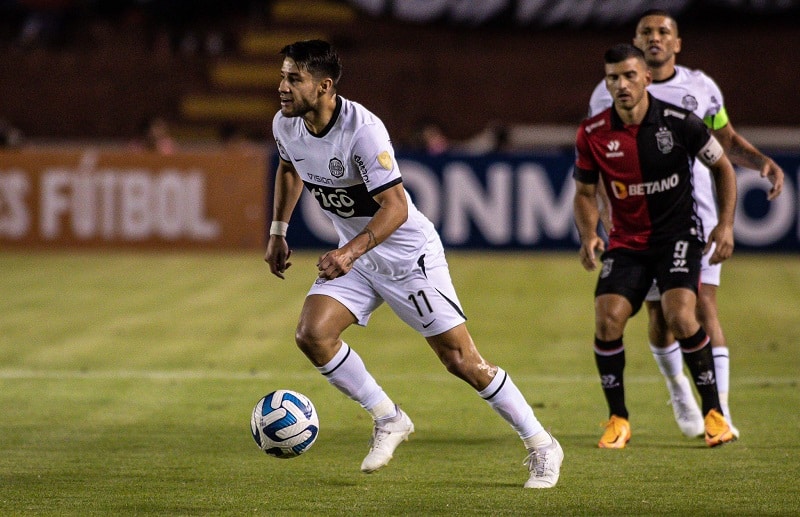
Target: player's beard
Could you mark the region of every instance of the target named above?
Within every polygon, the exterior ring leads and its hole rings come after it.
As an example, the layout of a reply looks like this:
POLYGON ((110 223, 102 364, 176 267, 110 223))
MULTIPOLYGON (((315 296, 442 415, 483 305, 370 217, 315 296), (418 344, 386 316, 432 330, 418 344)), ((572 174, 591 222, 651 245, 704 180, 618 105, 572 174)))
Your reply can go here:
POLYGON ((302 99, 298 100, 293 98, 289 109, 287 109, 283 106, 281 106, 281 111, 282 115, 289 118, 298 117, 302 117, 313 110, 309 103, 302 99))

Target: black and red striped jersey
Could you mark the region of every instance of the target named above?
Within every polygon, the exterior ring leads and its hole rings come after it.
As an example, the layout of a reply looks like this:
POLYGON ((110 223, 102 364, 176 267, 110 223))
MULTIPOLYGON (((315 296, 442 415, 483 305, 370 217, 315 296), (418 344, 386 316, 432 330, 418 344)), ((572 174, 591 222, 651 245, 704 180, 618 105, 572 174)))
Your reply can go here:
POLYGON ((704 235, 701 221, 697 216, 692 190, 692 166, 696 157, 713 138, 702 120, 691 112, 674 105, 658 100, 648 93, 649 107, 646 115, 640 125, 625 125, 613 107, 583 121, 577 133, 575 179, 584 183, 597 183, 601 178, 611 203, 612 228, 609 234, 609 249, 620 247, 639 250, 647 249, 682 235, 696 235, 701 241, 704 235))

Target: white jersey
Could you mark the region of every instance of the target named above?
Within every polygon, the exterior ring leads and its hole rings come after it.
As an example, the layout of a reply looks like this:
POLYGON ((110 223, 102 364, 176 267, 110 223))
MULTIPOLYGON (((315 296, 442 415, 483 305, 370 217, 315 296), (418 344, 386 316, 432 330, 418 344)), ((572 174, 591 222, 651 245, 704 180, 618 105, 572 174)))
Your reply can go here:
MULTIPOLYGON (((273 120, 273 132, 281 160, 292 163, 308 190, 331 220, 339 238, 340 247, 360 233, 379 208, 373 196, 403 181, 400 173, 388 132, 380 119, 361 105, 337 95, 337 107, 327 127, 318 136, 309 132, 301 117, 285 117, 278 111, 273 120)), ((380 244, 360 257, 354 266, 394 277, 402 277, 413 269, 421 255, 428 251, 442 250, 441 242, 433 224, 416 208, 407 191, 408 217, 405 223, 380 244)))
MULTIPOLYGON (((724 114, 722 93, 714 81, 703 72, 676 65, 676 74, 668 80, 652 83, 647 89, 654 97, 694 112, 697 116, 704 120, 708 126, 713 127, 713 118, 719 114, 724 114)), ((706 238, 718 221, 713 184, 710 172, 699 160, 695 160, 693 170, 694 197, 697 207, 697 212, 702 221, 706 238)), ((590 117, 612 106, 613 101, 605 86, 605 82, 601 81, 594 90, 590 99, 590 117)))

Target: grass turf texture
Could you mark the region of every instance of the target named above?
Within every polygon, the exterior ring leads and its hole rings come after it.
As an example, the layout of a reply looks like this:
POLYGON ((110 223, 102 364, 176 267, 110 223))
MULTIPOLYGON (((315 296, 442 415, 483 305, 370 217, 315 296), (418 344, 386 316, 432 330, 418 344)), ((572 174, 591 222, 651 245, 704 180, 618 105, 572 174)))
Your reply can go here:
POLYGON ((796 257, 736 255, 725 265, 719 303, 732 354, 732 412, 743 439, 715 450, 680 435, 667 402, 668 394, 646 345, 644 313, 637 316, 628 326, 626 384, 634 438, 624 451, 596 449, 606 411, 591 351, 593 328, 592 292, 596 275, 582 271, 575 254, 449 253, 452 273, 474 337, 485 358, 506 368, 534 407, 537 417, 560 439, 566 454, 559 486, 550 490, 523 490, 525 451, 515 434, 467 385, 446 373, 426 344, 383 306, 366 328, 351 328, 345 335, 389 394, 408 411, 418 428, 387 468, 369 476, 359 472, 372 425, 366 413, 327 384, 293 345, 293 331, 303 298, 314 275, 316 253, 298 253, 285 281, 272 277, 258 254, 38 254, 3 252, 0 263, 0 515, 704 515, 797 515, 800 511, 799 412, 800 263, 796 257), (307 454, 293 460, 278 460, 259 453, 249 433, 249 415, 259 397, 276 388, 296 389, 312 398, 319 412, 321 436, 307 454))

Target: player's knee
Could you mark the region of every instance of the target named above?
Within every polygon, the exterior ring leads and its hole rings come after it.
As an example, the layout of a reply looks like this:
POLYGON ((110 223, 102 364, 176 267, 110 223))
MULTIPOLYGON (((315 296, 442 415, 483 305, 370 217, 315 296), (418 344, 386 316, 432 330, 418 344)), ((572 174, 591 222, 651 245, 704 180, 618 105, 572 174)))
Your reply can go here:
POLYGON ((443 353, 438 356, 448 372, 460 378, 463 378, 466 372, 466 364, 462 356, 451 352, 449 353, 443 353))
POLYGON ((455 353, 451 353, 440 354, 440 360, 449 373, 466 382, 474 387, 479 386, 480 382, 478 369, 474 362, 466 359, 462 354, 455 353))
POLYGON ((691 311, 679 310, 681 311, 675 311, 665 314, 665 318, 668 329, 673 333, 676 338, 681 339, 687 338, 694 334, 697 330, 698 323, 691 311))
POLYGON ((295 342, 299 349, 308 357, 313 359, 326 349, 336 344, 337 338, 326 337, 322 330, 316 326, 305 323, 301 321, 296 330, 295 335, 295 342))
POLYGON ((627 316, 615 311, 606 311, 596 315, 596 331, 597 337, 603 340, 612 340, 617 338, 622 335, 627 320, 627 316))
POLYGON ((673 339, 662 317, 657 320, 651 319, 648 323, 648 337, 651 344, 656 347, 663 348, 671 344, 673 339))

